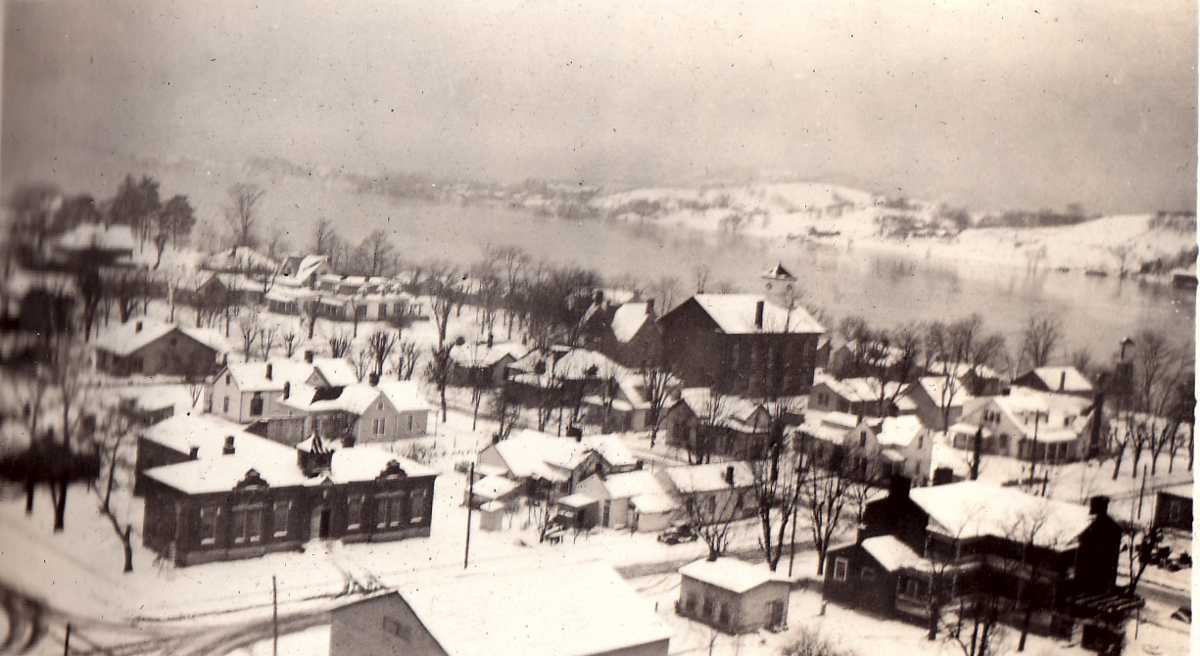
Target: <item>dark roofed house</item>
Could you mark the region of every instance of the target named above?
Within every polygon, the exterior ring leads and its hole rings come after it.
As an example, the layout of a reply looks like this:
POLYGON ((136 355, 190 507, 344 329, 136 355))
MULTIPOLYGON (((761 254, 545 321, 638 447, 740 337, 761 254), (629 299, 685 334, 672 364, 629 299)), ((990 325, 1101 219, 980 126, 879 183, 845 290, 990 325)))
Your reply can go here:
POLYGON ((825 329, 802 307, 787 309, 757 294, 697 294, 664 315, 659 321, 662 332, 664 360, 687 386, 712 387, 725 394, 758 397, 772 395, 789 396, 805 394, 812 385, 817 356, 817 344, 825 329))
POLYGON ((614 303, 606 298, 603 291, 597 290, 590 305, 579 322, 579 332, 583 345, 600 352, 624 366, 634 368, 657 362, 660 354, 661 340, 654 300, 614 303))
POLYGON ((228 350, 220 336, 208 330, 170 324, 145 317, 135 317, 106 331, 94 341, 96 365, 100 371, 117 376, 142 375, 160 375, 198 378, 208 375, 217 367, 219 355, 228 350))

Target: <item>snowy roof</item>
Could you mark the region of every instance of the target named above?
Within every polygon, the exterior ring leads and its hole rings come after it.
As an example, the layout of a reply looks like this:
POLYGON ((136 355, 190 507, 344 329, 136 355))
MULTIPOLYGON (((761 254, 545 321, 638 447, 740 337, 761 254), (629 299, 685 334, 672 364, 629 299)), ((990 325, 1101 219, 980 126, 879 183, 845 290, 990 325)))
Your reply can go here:
POLYGON ((786 582, 784 578, 772 572, 763 564, 753 564, 730 557, 726 557, 711 561, 704 559, 695 561, 684 566, 678 570, 681 575, 710 584, 737 594, 743 593, 771 581, 786 582))
MULTIPOLYGON (((852 403, 878 401, 881 395, 881 389, 885 399, 890 399, 898 390, 906 387, 901 383, 893 381, 881 382, 879 378, 873 377, 862 377, 837 379, 829 375, 823 375, 813 382, 819 384, 824 384, 837 394, 852 403)), ((900 407, 911 401, 900 395, 896 395, 896 405, 900 407)))
POLYGON ((891 446, 906 447, 913 443, 917 436, 923 432, 925 428, 918 417, 914 415, 903 415, 901 416, 884 418, 877 434, 877 440, 881 446, 891 446))
POLYGON ((926 570, 930 569, 931 563, 922 557, 900 540, 890 535, 882 535, 863 540, 861 544, 862 548, 887 571, 894 572, 903 568, 926 570))
POLYGON ((473 345, 463 345, 450 350, 450 359, 457 365, 470 368, 489 367, 493 366, 507 356, 515 360, 525 356, 526 350, 521 344, 509 342, 494 342, 492 346, 487 346, 486 342, 479 342, 473 345))
POLYGON ((494 448, 507 465, 512 475, 520 479, 534 477, 555 481, 567 480, 568 476, 561 470, 571 470, 583 463, 589 453, 595 451, 613 466, 628 466, 636 464, 636 459, 626 446, 614 435, 599 435, 587 436, 578 441, 574 438, 558 437, 530 430, 521 430, 489 448, 494 448))
MULTIPOLYGON (((765 411, 763 403, 759 400, 733 395, 723 395, 719 397, 717 411, 720 416, 716 418, 725 427, 741 432, 750 433, 765 429, 765 426, 756 426, 754 420, 756 415, 760 410, 765 411)), ((710 387, 693 387, 680 390, 680 402, 686 404, 696 417, 706 417, 712 413, 711 403, 713 398, 710 387)))
POLYGON ((525 373, 515 375, 514 380, 536 385, 554 375, 561 379, 576 380, 587 378, 590 373, 601 378, 611 375, 623 375, 625 368, 598 351, 581 348, 556 347, 565 351, 560 354, 551 350, 538 349, 529 352, 512 364, 512 368, 525 373), (544 371, 541 375, 536 373, 540 362, 544 371))
POLYGON ((1191 482, 1183 484, 1161 488, 1157 492, 1165 493, 1176 496, 1189 498, 1193 498, 1194 488, 1191 482))
MULTIPOLYGON (((930 399, 937 403, 942 403, 946 385, 946 376, 925 376, 918 379, 918 384, 930 399)), ((950 406, 960 406, 973 399, 972 395, 962 386, 955 383, 947 393, 950 406)))
POLYGON ((597 500, 588 495, 581 493, 575 493, 557 499, 556 503, 565 506, 572 508, 582 508, 597 503, 597 500))
POLYGON ((835 412, 817 413, 813 412, 806 415, 805 422, 798 427, 801 433, 829 442, 841 444, 848 432, 856 428, 860 422, 858 417, 849 413, 835 412))
POLYGON ((623 304, 614 312, 611 324, 612 331, 617 340, 621 342, 627 342, 631 340, 648 320, 653 321, 653 317, 650 313, 649 304, 644 302, 632 302, 623 304))
POLYGON ((123 324, 119 324, 109 329, 96 338, 94 345, 96 349, 120 355, 129 355, 159 339, 175 332, 182 334, 210 348, 219 353, 227 351, 228 347, 223 338, 210 330, 191 327, 179 326, 146 317, 136 317, 123 324))
POLYGON ((723 462, 716 463, 670 467, 662 470, 679 493, 708 492, 730 488, 726 479, 727 468, 732 467, 734 472, 734 488, 750 487, 753 483, 753 470, 747 462, 723 462))
POLYGON ((341 411, 356 415, 362 415, 380 396, 379 390, 365 383, 358 383, 348 386, 336 386, 316 388, 311 386, 300 384, 294 386, 287 399, 281 399, 280 403, 300 411, 309 412, 322 412, 341 411))
MULTIPOLYGON (((289 276, 281 276, 278 281, 288 285, 295 286, 305 284, 312 275, 324 265, 328 263, 328 257, 324 255, 310 255, 299 257, 295 272, 289 276)), ((293 259, 289 257, 289 261, 293 259)))
POLYGON ((765 271, 762 277, 766 279, 789 281, 795 281, 796 277, 787 269, 783 266, 781 262, 780 262, 765 271))
POLYGON ((964 410, 964 420, 975 416, 986 407, 995 407, 1003 413, 1012 425, 1026 437, 1032 438, 1036 428, 1039 441, 1069 441, 1078 438, 1087 421, 1087 413, 1091 404, 1088 399, 1070 395, 1053 393, 1013 385, 1007 394, 977 399, 964 410))
POLYGON ((278 263, 266 255, 248 247, 242 246, 216 252, 205 258, 201 264, 201 268, 217 271, 273 271, 278 267, 278 263))
POLYGON ((651 472, 644 470, 635 470, 635 471, 613 474, 607 476, 601 479, 601 484, 610 499, 630 498, 642 495, 665 495, 669 493, 662 484, 651 472))
POLYGON ((609 565, 597 562, 550 564, 540 562, 535 566, 514 569, 510 566, 453 577, 442 577, 430 583, 409 583, 399 586, 396 591, 445 652, 457 656, 494 656, 540 654, 572 656, 615 652, 643 644, 668 641, 672 632, 659 618, 648 601, 639 596, 609 565))
POLYGON ((1031 373, 1039 379, 1047 390, 1074 393, 1086 393, 1092 391, 1093 386, 1079 370, 1072 366, 1046 366, 1036 368, 1022 374, 1017 378, 1023 378, 1031 373))
POLYGON ((55 242, 56 246, 61 249, 75 251, 85 250, 132 251, 136 243, 131 226, 122 224, 105 225, 90 223, 84 223, 76 226, 58 237, 55 242))
POLYGON ((141 437, 186 455, 193 446, 199 449, 197 457, 203 459, 221 456, 226 436, 234 435, 236 444, 240 447, 244 444, 253 451, 261 450, 264 455, 283 455, 294 459, 294 455, 288 447, 259 437, 244 431, 240 425, 225 420, 214 415, 199 415, 184 414, 170 417, 147 428, 142 433, 141 437))
POLYGON ((665 494, 643 494, 631 498, 630 503, 640 512, 646 514, 653 514, 671 512, 677 508, 678 504, 672 496, 665 494))
POLYGON ((955 538, 965 538, 987 536, 1024 541, 1032 538, 1036 545, 1063 549, 1070 545, 1080 533, 1090 525, 1093 519, 1087 507, 1031 495, 1011 487, 1003 487, 976 481, 964 481, 956 483, 912 489, 909 496, 929 517, 928 530, 955 538))
MULTIPOLYGON (((955 377, 963 377, 971 371, 972 367, 967 362, 950 362, 943 360, 934 360, 929 367, 929 373, 944 375, 948 372, 955 377)), ((998 379, 1000 376, 996 371, 985 365, 976 365, 974 369, 978 377, 988 379, 998 379)))
POLYGON ((803 307, 795 307, 790 312, 785 308, 778 306, 762 295, 752 294, 696 294, 692 298, 726 334, 783 333, 823 333, 824 329, 803 307), (762 329, 755 327, 756 307, 758 302, 763 302, 763 325, 762 329))
POLYGON ((267 361, 228 363, 226 370, 233 377, 240 391, 282 391, 285 382, 290 382, 294 388, 299 385, 308 383, 315 370, 319 375, 329 386, 346 386, 359 382, 349 361, 341 358, 315 358, 311 364, 304 361, 284 358, 273 358, 267 361), (271 367, 271 378, 267 378, 268 363, 271 367))
POLYGON ((416 382, 412 381, 389 380, 378 383, 377 388, 398 412, 430 410, 431 406, 422 394, 416 382))

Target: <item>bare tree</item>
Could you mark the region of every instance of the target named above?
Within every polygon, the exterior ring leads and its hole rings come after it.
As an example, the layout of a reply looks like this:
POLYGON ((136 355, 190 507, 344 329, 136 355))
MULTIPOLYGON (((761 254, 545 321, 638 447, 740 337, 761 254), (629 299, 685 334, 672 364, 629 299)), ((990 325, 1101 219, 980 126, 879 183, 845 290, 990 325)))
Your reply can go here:
POLYGON ((1062 331, 1061 322, 1055 317, 1044 313, 1030 316, 1021 334, 1021 343, 1018 358, 1021 363, 1033 368, 1046 366, 1051 360, 1062 338, 1062 331))
POLYGON ((254 306, 247 306, 241 314, 237 323, 245 361, 249 362, 253 356, 253 350, 254 344, 258 341, 262 331, 260 323, 260 314, 254 306))
POLYGON ((373 276, 385 275, 387 264, 392 260, 394 248, 385 231, 381 230, 375 230, 364 239, 362 246, 366 256, 365 260, 362 264, 366 275, 373 276))
POLYGON ((711 268, 705 264, 699 263, 694 266, 692 270, 695 284, 695 293, 704 293, 708 284, 711 273, 711 268))
POLYGON ((684 444, 689 464, 702 464, 711 462, 712 452, 726 431, 726 422, 728 418, 729 399, 715 388, 711 388, 705 396, 696 416, 695 438, 685 437, 684 444))
POLYGON ((339 358, 347 356, 350 351, 352 343, 352 338, 343 331, 339 330, 329 337, 328 341, 332 357, 339 358))
POLYGON ((273 322, 263 326, 260 332, 259 340, 262 359, 265 361, 270 359, 270 354, 276 343, 279 338, 279 326, 273 322))
POLYGON ((280 342, 284 349, 286 358, 291 358, 295 353, 299 340, 299 334, 297 333, 293 324, 289 323, 282 331, 280 335, 280 342))
POLYGON ((373 359, 370 345, 363 345, 350 353, 349 360, 354 369, 356 377, 360 382, 366 378, 373 365, 373 359))
POLYGON ((529 254, 520 248, 513 246, 496 248, 491 248, 489 252, 485 250, 485 258, 489 255, 500 265, 500 272, 503 277, 503 296, 507 311, 507 338, 511 340, 514 317, 521 304, 521 290, 523 282, 524 273, 531 261, 529 254))
POLYGON ((658 434, 666 417, 669 402, 674 385, 674 380, 665 366, 660 365, 642 366, 641 375, 645 400, 648 405, 647 422, 650 432, 650 443, 651 449, 655 446, 658 434))
POLYGON ((257 245, 258 204, 266 192, 254 184, 242 183, 236 183, 227 190, 228 198, 227 204, 224 208, 224 217, 234 246, 242 246, 252 248, 257 245))
POLYGON ((520 416, 521 405, 509 386, 503 384, 492 393, 490 402, 491 410, 497 421, 496 439, 502 440, 508 437, 520 416))
POLYGON ((392 370, 399 380, 410 380, 416 369, 420 356, 419 351, 415 342, 411 340, 407 340, 400 338, 395 351, 395 356, 392 360, 392 370))
POLYGON ((313 252, 319 255, 330 255, 332 243, 336 237, 331 223, 326 217, 320 217, 314 227, 313 244, 313 252))
POLYGON ((679 294, 681 284, 679 280, 673 276, 668 275, 659 278, 650 287, 649 292, 657 301, 658 306, 664 314, 673 308, 679 294))
POLYGON ((785 403, 772 404, 768 429, 771 444, 764 457, 750 462, 757 515, 761 531, 758 542, 770 570, 776 571, 785 546, 788 542, 788 528, 793 528, 790 535, 794 536, 796 517, 805 480, 810 474, 811 459, 802 451, 787 448, 784 438, 784 415, 792 411, 785 403))
POLYGON ((733 483, 728 483, 728 489, 715 492, 705 492, 689 491, 681 495, 682 512, 687 522, 697 533, 708 549, 707 560, 714 561, 726 552, 731 537, 730 532, 738 513, 745 501, 733 483))
POLYGON ((828 551, 843 518, 843 512, 849 498, 847 493, 853 483, 853 479, 848 470, 849 464, 839 450, 835 450, 832 456, 822 462, 818 461, 811 475, 807 476, 801 488, 801 503, 808 511, 810 532, 818 555, 817 575, 823 574, 828 551))
MULTIPOLYGON (((84 376, 88 356, 82 348, 65 337, 58 337, 48 366, 49 382, 59 409, 58 427, 60 431, 62 456, 69 462, 77 462, 85 449, 86 443, 94 438, 83 424, 83 408, 88 404, 88 387, 84 376)), ((70 482, 80 473, 76 467, 62 466, 56 481, 50 485, 54 504, 54 532, 64 531, 67 499, 70 482)))
POLYGON ((385 364, 399 337, 399 332, 394 334, 387 330, 379 329, 370 335, 367 341, 373 363, 373 372, 377 378, 382 378, 385 364))

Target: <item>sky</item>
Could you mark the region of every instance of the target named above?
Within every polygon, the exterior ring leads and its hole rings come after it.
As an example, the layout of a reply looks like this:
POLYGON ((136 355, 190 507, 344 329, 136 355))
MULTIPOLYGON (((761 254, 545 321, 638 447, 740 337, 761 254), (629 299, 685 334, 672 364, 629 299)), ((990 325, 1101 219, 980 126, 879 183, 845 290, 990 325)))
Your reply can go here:
POLYGON ((158 161, 237 162, 256 155, 369 173, 386 170, 505 182, 546 177, 612 186, 688 184, 738 171, 788 171, 797 179, 830 181, 983 209, 1062 207, 1073 201, 1103 213, 1195 208, 1197 121, 1197 12, 1194 3, 1180 1, 830 2, 446 2, 428 3, 364 0, 347 3, 284 0, 184 2, 87 1, 8 3, 4 24, 3 93, 0 174, 4 191, 25 180, 49 178, 68 188, 123 176, 130 156, 158 161))

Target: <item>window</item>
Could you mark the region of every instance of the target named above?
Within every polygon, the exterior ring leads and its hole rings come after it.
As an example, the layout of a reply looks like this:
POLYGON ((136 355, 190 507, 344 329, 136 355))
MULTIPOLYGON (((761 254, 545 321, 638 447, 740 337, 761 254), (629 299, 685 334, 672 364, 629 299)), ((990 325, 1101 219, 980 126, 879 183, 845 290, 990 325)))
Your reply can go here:
POLYGON ((904 595, 913 598, 919 598, 921 595, 921 586, 919 581, 915 579, 906 579, 904 582, 904 595))
POLYGON ((1172 500, 1169 505, 1168 508, 1169 521, 1173 522, 1177 522, 1182 519, 1183 503, 1177 500, 1172 500))
POLYGON ((398 527, 403 523, 406 499, 403 491, 377 495, 376 522, 376 528, 393 528, 398 527))
POLYGON ((225 384, 230 386, 231 382, 231 376, 228 372, 225 377, 225 384))
POLYGON ((860 447, 865 448, 867 444, 867 432, 864 430, 860 432, 860 447))
POLYGON ((256 392, 252 397, 250 403, 249 412, 251 416, 260 416, 263 412, 263 399, 262 394, 256 392))
POLYGON ((372 430, 374 435, 384 435, 386 430, 386 418, 377 418, 372 420, 372 430))
POLYGON ((273 523, 273 535, 276 537, 282 537, 288 534, 289 517, 291 506, 291 500, 284 502, 276 502, 274 506, 273 523))
POLYGON ((684 604, 684 608, 689 611, 694 610, 696 605, 696 595, 692 593, 688 593, 685 597, 684 604))
POLYGON ((413 415, 408 415, 408 432, 412 432, 415 430, 414 417, 413 415))
POLYGON ((227 395, 223 400, 223 410, 221 410, 225 413, 229 413, 229 398, 227 395))
POLYGON ((424 520, 428 510, 428 491, 425 489, 416 489, 411 492, 410 505, 410 523, 415 524, 420 523, 424 520))
POLYGON ((847 559, 838 557, 835 561, 834 566, 834 578, 836 581, 843 582, 847 580, 848 564, 847 559))
POLYGON ((259 542, 261 538, 262 520, 262 507, 241 507, 233 509, 232 516, 232 525, 233 543, 238 544, 259 542))
POLYGON ((217 520, 219 513, 219 507, 213 506, 205 506, 200 508, 199 516, 200 520, 199 533, 201 545, 207 545, 215 543, 217 525, 217 520))
POLYGON ((868 567, 863 567, 860 574, 862 581, 874 581, 876 577, 876 573, 874 568, 868 567))
POLYGON ((730 613, 728 608, 728 604, 717 603, 717 609, 718 623, 722 625, 728 625, 730 622, 730 613))
POLYGON ((711 596, 705 595, 702 606, 702 615, 706 618, 712 618, 714 611, 714 601, 711 596))
POLYGON ((347 524, 347 530, 356 530, 361 527, 362 519, 362 510, 364 502, 364 497, 360 496, 353 496, 348 499, 347 524))
POLYGON ((365 319, 367 315, 367 306, 355 306, 354 310, 355 318, 359 320, 365 319))
POLYGON ((388 617, 384 617, 382 621, 383 630, 387 633, 398 637, 406 641, 411 638, 411 629, 406 625, 394 618, 388 617))
POLYGON ((918 441, 917 446, 918 450, 923 450, 924 435, 920 434, 919 436, 918 434, 918 441))

